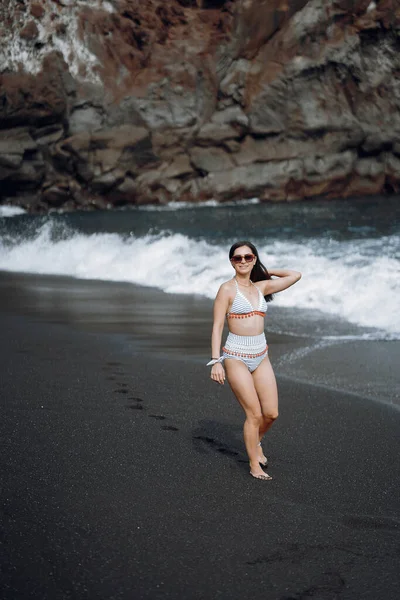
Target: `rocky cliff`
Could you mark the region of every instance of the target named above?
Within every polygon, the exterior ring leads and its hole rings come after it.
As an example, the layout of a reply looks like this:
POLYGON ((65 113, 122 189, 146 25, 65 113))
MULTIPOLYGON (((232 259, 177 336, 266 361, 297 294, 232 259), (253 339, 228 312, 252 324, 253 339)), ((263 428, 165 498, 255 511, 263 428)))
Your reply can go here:
POLYGON ((395 192, 400 190, 400 0, 168 0, 81 0, 2 0, 0 14, 0 201, 19 204, 33 211, 57 207, 67 208, 176 201, 226 200, 234 198, 257 196, 264 200, 286 201, 318 196, 333 197, 395 192))

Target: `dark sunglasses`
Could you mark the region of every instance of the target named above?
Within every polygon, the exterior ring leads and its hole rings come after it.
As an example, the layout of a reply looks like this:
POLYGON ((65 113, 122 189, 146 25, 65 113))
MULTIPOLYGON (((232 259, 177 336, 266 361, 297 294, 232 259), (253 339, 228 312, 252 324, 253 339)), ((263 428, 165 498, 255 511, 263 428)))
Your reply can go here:
POLYGON ((234 263, 241 263, 242 261, 242 259, 244 259, 246 263, 250 263, 255 257, 255 255, 253 254, 246 254, 244 255, 235 255, 229 260, 234 263))

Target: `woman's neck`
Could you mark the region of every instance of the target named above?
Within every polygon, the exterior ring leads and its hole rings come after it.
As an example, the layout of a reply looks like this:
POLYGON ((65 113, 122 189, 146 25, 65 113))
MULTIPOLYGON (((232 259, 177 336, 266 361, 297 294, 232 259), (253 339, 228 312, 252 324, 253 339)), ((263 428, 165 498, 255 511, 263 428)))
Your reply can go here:
POLYGON ((244 287, 250 287, 251 285, 250 277, 244 276, 246 277, 239 277, 236 275, 235 274, 235 278, 238 284, 244 287))

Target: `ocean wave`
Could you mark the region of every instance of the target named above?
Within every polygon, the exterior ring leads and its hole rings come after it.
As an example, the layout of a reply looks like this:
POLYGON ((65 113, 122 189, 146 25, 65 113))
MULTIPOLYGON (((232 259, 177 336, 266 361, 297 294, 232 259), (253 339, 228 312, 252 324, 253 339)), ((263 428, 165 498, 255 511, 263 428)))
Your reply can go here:
POLYGON ((26 211, 20 207, 7 205, 0 205, 0 218, 5 217, 11 217, 19 215, 24 214, 26 211))
MULTIPOLYGON (((199 294, 213 299, 221 283, 232 277, 232 268, 227 258, 227 247, 204 240, 199 241, 182 234, 164 232, 158 235, 128 236, 112 233, 83 234, 48 220, 32 234, 5 236, 0 241, 0 269, 20 272, 74 276, 78 278, 129 282, 161 289, 168 293, 199 294)), ((325 312, 364 327, 377 328, 393 336, 400 336, 400 312, 397 307, 400 290, 400 268, 395 256, 399 245, 399 236, 393 235, 382 238, 341 242, 324 239, 305 240, 301 243, 284 241, 258 244, 261 260, 269 267, 294 268, 304 273, 301 282, 276 297, 275 302, 279 306, 304 308, 325 312)))

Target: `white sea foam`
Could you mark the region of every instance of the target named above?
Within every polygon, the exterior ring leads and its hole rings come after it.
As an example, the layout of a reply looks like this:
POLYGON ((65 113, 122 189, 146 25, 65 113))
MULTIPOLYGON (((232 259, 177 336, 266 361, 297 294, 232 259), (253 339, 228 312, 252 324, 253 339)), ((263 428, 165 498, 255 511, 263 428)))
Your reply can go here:
POLYGON ((20 207, 7 205, 0 205, 0 218, 3 217, 12 217, 17 215, 24 214, 26 211, 20 207))
MULTIPOLYGON (((188 209, 193 210, 194 207, 193 202, 179 202, 173 201, 163 205, 142 205, 134 208, 136 210, 154 212, 175 211, 178 209, 188 209)), ((222 203, 216 200, 209 200, 202 202, 196 203, 195 208, 197 209, 201 208, 220 207, 255 205, 260 204, 259 198, 249 198, 251 199, 236 200, 222 203)))
MULTIPOLYGON (((147 235, 140 237, 101 233, 89 235, 67 230, 59 240, 52 221, 48 221, 41 227, 36 235, 30 239, 0 241, 0 269, 32 273, 67 275, 79 278, 130 282, 159 288, 168 293, 183 293, 200 294, 213 299, 220 284, 232 276, 232 270, 226 255, 226 247, 192 239, 182 234, 147 235)), ((296 307, 319 310, 342 318, 359 325, 378 328, 394 336, 400 336, 400 314, 399 305, 400 283, 400 267, 394 251, 399 244, 398 235, 384 238, 343 242, 315 239, 301 243, 279 242, 258 245, 262 261, 269 267, 289 267, 300 270, 303 274, 301 282, 276 297, 276 304, 285 307, 296 307)))

